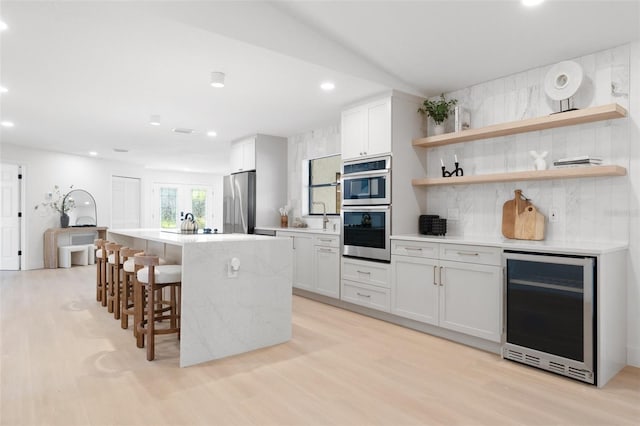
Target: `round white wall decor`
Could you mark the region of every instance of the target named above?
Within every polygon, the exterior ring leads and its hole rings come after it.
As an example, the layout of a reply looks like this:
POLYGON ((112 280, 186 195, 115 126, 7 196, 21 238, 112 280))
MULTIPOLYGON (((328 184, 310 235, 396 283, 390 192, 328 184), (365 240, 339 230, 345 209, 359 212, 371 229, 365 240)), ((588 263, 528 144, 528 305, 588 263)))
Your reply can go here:
POLYGON ((553 65, 547 73, 544 80, 544 90, 548 97, 557 101, 568 99, 575 94, 582 84, 583 78, 583 72, 582 68, 578 63, 571 61, 564 61, 553 65))

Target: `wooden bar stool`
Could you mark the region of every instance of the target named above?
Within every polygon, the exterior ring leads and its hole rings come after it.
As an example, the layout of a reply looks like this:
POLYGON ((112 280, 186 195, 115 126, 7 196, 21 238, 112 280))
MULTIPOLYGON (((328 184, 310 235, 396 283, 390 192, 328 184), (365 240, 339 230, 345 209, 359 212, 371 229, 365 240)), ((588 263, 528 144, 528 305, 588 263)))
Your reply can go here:
POLYGON ((152 361, 155 356, 155 336, 162 334, 180 333, 180 311, 181 265, 161 265, 158 256, 134 255, 134 263, 136 267, 136 272, 134 286, 134 301, 135 321, 137 332, 137 347, 144 347, 144 337, 147 336, 147 360, 152 361), (169 319, 169 326, 165 328, 157 328, 156 323, 169 319), (168 288, 169 294, 169 300, 162 300, 163 290, 168 288))
POLYGON ((107 263, 108 277, 107 284, 108 288, 107 295, 107 307, 109 313, 114 313, 114 319, 120 319, 120 305, 121 283, 120 273, 123 261, 120 252, 123 247, 122 245, 114 243, 107 243, 105 247, 107 254, 107 263))
POLYGON ((93 241, 96 248, 95 258, 96 268, 96 300, 102 304, 102 306, 107 306, 106 289, 106 250, 104 246, 109 241, 102 239, 97 239, 93 241))
MULTIPOLYGON (((135 265, 133 256, 136 254, 144 255, 144 251, 136 249, 124 248, 120 250, 120 254, 123 259, 123 272, 120 304, 121 324, 121 329, 127 329, 129 316, 134 317, 134 287, 135 265)), ((134 321, 133 334, 137 336, 136 326, 134 321)))

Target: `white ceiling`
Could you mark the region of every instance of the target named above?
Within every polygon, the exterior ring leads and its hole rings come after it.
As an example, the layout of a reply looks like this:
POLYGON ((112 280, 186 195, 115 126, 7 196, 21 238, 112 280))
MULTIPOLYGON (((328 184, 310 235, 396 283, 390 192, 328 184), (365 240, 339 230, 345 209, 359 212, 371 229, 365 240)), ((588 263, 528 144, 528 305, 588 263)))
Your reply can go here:
POLYGON ((173 1, 115 2, 87 1, 0 1, 0 18, 11 27, 0 36, 0 84, 10 89, 0 96, 0 118, 15 122, 15 128, 0 128, 0 141, 87 156, 92 149, 102 158, 132 162, 151 168, 227 173, 228 142, 255 132, 289 137, 338 121, 342 106, 392 88, 422 95, 433 95, 640 39, 640 1, 548 1, 535 9, 525 9, 518 0, 490 1, 330 1, 264 2, 173 1), (224 90, 209 87, 210 71, 224 71, 227 76, 224 90), (323 94, 318 85, 327 78, 336 82, 336 91, 323 94), (193 135, 173 134, 172 127, 195 128, 193 135), (160 114, 162 126, 148 126, 150 114, 160 114), (206 137, 207 130, 217 130, 217 138, 206 137), (113 148, 127 148, 129 153, 115 153, 113 148))

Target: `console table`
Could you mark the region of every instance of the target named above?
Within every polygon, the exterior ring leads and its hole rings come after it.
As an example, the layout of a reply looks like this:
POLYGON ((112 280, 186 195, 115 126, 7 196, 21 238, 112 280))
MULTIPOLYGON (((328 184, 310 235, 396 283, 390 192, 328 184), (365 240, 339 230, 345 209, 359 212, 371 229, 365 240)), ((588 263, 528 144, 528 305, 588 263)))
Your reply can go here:
POLYGON ((93 240, 97 238, 105 239, 106 235, 107 227, 69 227, 67 228, 51 228, 46 230, 44 234, 44 268, 53 269, 58 268, 58 247, 68 245, 79 244, 78 239, 87 240, 83 244, 93 243, 93 240))

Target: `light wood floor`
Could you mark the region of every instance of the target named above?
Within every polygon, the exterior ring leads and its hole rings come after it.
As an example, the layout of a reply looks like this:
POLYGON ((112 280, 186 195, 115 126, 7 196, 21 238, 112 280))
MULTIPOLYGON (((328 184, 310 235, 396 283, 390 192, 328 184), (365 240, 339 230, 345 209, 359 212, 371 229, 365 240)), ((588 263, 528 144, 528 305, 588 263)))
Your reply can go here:
POLYGON ((293 338, 289 343, 180 370, 176 336, 164 336, 156 350, 157 361, 146 362, 144 350, 136 348, 130 331, 121 330, 119 324, 94 300, 94 266, 65 269, 0 273, 1 321, 1 387, 0 424, 5 425, 405 425, 417 424, 450 425, 610 425, 637 424, 640 420, 640 369, 628 367, 603 389, 600 389, 504 360, 495 355, 294 296, 293 309, 293 338))

